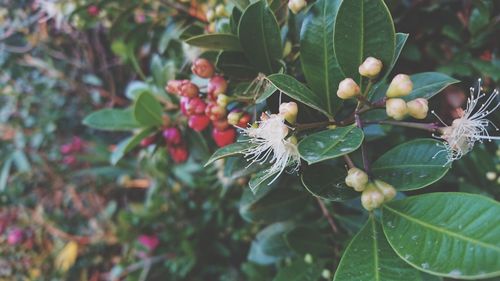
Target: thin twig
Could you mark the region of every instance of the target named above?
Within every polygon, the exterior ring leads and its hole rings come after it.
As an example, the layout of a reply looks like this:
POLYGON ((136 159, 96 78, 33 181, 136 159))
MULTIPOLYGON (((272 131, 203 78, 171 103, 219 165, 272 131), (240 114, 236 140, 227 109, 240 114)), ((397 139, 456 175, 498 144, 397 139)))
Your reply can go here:
POLYGON ((321 198, 316 197, 318 203, 320 207, 324 217, 326 218, 333 232, 333 233, 337 234, 339 232, 338 227, 337 227, 333 218, 329 212, 323 201, 322 202, 321 198))

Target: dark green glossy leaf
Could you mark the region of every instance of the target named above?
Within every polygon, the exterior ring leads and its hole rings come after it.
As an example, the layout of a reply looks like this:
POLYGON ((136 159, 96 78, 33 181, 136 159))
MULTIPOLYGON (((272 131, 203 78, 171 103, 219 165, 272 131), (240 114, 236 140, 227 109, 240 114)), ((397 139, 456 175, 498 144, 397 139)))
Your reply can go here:
POLYGON ((295 227, 294 223, 290 222, 278 222, 268 226, 258 233, 255 240, 253 241, 249 252, 248 260, 260 264, 270 264, 279 260, 292 254, 284 239, 284 234, 295 227))
POLYGON ((409 101, 418 98, 422 98, 429 99, 436 95, 448 86, 459 82, 459 80, 454 79, 444 74, 436 72, 426 72, 424 73, 420 73, 410 76, 413 83, 413 91, 407 96, 402 99, 409 101))
POLYGON ((265 3, 265 1, 259 1, 248 6, 241 17, 238 29, 239 40, 248 60, 255 66, 258 71, 268 74, 276 72, 280 67, 278 61, 282 56, 282 46, 279 26, 273 13, 265 3))
POLYGON ((231 2, 242 11, 244 11, 250 3, 252 1, 248 0, 230 0, 230 2, 231 2))
MULTIPOLYGON (((383 0, 351 0, 347 1, 343 1, 340 7, 336 18, 334 34, 334 44, 335 52, 338 62, 346 77, 351 77, 361 85, 361 77, 357 69, 365 59, 370 56, 381 60, 384 66, 389 66, 393 60, 395 49, 395 33, 393 21, 388 9, 383 0)), ((389 68, 385 67, 384 72, 389 68)))
POLYGON ((318 164, 307 167, 301 176, 302 183, 307 190, 315 196, 330 201, 344 201, 358 197, 360 193, 345 185, 345 178, 347 175, 346 169, 341 169, 323 164, 318 164))
POLYGON ((292 98, 311 107, 320 111, 328 116, 332 116, 327 110, 320 97, 315 93, 291 76, 284 74, 273 74, 266 78, 269 82, 283 93, 292 98))
POLYGON ((141 141, 143 139, 149 135, 154 131, 153 128, 147 128, 134 135, 130 137, 125 139, 118 144, 112 153, 110 159, 110 161, 112 165, 116 165, 125 155, 127 153, 136 147, 141 141))
POLYGON ((312 134, 304 138, 298 145, 300 156, 310 164, 311 164, 335 158, 352 152, 359 148, 363 140, 363 131, 354 125, 350 126, 326 130, 312 134))
POLYGON ((500 204, 493 200, 482 196, 462 193, 449 193, 435 193, 416 196, 386 204, 383 208, 383 223, 384 231, 390 244, 402 259, 419 269, 432 274, 461 279, 470 279, 475 280, 489 277, 500 276, 500 204))
POLYGON ((251 66, 249 61, 246 59, 244 54, 240 52, 228 51, 223 51, 218 55, 216 64, 217 68, 221 70, 224 74, 226 76, 234 78, 243 79, 247 78, 247 79, 255 77, 257 75, 257 71, 251 66))
POLYGON ((191 37, 185 40, 185 43, 198 47, 215 50, 240 51, 241 51, 240 41, 239 41, 238 37, 232 34, 220 33, 215 33, 211 34, 204 34, 191 37))
POLYGON ((391 248, 385 237, 380 224, 371 216, 366 224, 354 238, 348 246, 343 255, 335 274, 334 281, 397 281, 408 280, 417 281, 421 280, 421 276, 419 272, 401 260, 391 248))
POLYGON ((209 165, 217 160, 239 154, 245 149, 249 147, 249 143, 247 142, 237 142, 232 144, 231 144, 224 147, 220 148, 212 154, 212 155, 205 165, 205 167, 209 165))
POLYGON ((450 165, 445 165, 447 162, 447 155, 443 143, 437 140, 431 139, 418 139, 400 145, 392 149, 380 157, 372 166, 372 171, 376 178, 379 178, 391 184, 398 190, 412 190, 425 187, 441 179, 450 169, 450 165))
POLYGON ((135 119, 132 110, 124 109, 101 109, 103 110, 96 111, 85 117, 83 124, 92 128, 101 130, 114 131, 128 131, 140 127, 140 125, 135 119))
POLYGON ((134 111, 133 109, 135 119, 143 126, 158 126, 162 125, 163 121, 162 117, 163 109, 160 103, 156 99, 153 95, 147 92, 143 92, 139 94, 139 95, 134 104, 134 111))
POLYGON ((310 254, 316 257, 327 257, 331 256, 334 251, 333 247, 328 240, 328 236, 320 233, 316 228, 312 227, 297 227, 286 234, 285 236, 288 246, 298 254, 303 255, 310 254))
POLYGON ((315 93, 321 97, 326 110, 331 114, 335 113, 342 103, 336 94, 337 89, 340 82, 344 77, 336 60, 333 45, 333 34, 335 19, 341 0, 319 0, 310 8, 304 21, 301 31, 300 51, 301 63, 308 84, 315 93))

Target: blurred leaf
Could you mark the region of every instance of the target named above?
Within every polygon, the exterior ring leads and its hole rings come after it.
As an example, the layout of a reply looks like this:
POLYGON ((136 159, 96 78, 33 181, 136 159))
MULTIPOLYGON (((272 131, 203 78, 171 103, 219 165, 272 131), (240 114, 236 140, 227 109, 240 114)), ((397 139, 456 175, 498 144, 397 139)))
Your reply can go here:
POLYGON ((290 222, 279 222, 269 225, 256 235, 256 239, 252 242, 248 256, 248 260, 262 265, 271 264, 279 260, 292 254, 284 239, 284 234, 295 227, 294 223, 290 222))
POLYGON ((162 115, 163 109, 161 105, 154 96, 147 92, 143 92, 139 94, 139 95, 134 104, 133 111, 135 119, 143 126, 161 126, 163 123, 162 115))
POLYGON ((448 86, 459 82, 459 80, 454 79, 444 74, 436 72, 425 72, 416 74, 410 76, 413 83, 413 91, 407 96, 403 97, 404 100, 409 101, 413 100, 417 98, 421 98, 430 99, 441 91, 448 86))
POLYGON ((317 228, 313 227, 297 227, 285 234, 286 241, 289 247, 299 255, 299 256, 309 254, 313 255, 315 257, 327 257, 331 256, 334 252, 334 248, 328 240, 328 236, 323 234, 319 233, 317 228))
POLYGON ((232 156, 239 154, 250 146, 250 142, 236 142, 234 143, 218 149, 219 150, 215 151, 205 165, 205 167, 220 159, 232 156))
POLYGON ((471 194, 446 192, 448 193, 435 193, 416 196, 401 200, 391 202, 383 206, 383 225, 386 236, 393 249, 408 263, 421 270, 436 275, 461 279, 477 279, 500 276, 500 216, 500 203, 488 198, 471 194))
POLYGON ((204 34, 191 37, 185 40, 185 43, 198 47, 215 50, 237 51, 241 51, 240 41, 237 36, 231 34, 221 33, 215 33, 213 34, 204 34))
POLYGON ((219 54, 217 58, 216 67, 222 71, 225 75, 230 77, 239 79, 250 78, 256 77, 257 71, 250 64, 243 53, 239 52, 229 51, 224 51, 219 54))
POLYGON ((110 161, 112 165, 116 165, 124 156, 127 153, 140 144, 141 140, 151 134, 154 130, 153 128, 147 128, 134 135, 121 141, 115 148, 111 155, 110 161))
POLYGON ((312 263, 307 263, 301 258, 296 258, 290 265, 280 268, 276 276, 272 281, 315 281, 320 280, 322 272, 326 263, 323 261, 312 263))
POLYGON ((101 109, 103 110, 96 111, 85 117, 82 123, 87 126, 100 130, 115 131, 129 131, 141 127, 134 117, 133 111, 130 109, 101 109))

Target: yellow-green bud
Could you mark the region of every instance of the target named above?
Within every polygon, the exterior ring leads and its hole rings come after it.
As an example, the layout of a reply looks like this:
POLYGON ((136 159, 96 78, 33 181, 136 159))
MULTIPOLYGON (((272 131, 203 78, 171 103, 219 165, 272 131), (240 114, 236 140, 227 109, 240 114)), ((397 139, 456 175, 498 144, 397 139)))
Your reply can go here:
POLYGON ((397 192, 395 188, 391 185, 383 181, 379 180, 375 180, 375 184, 379 191, 383 194, 384 198, 384 202, 390 201, 391 200, 396 196, 397 192))
POLYGON ((396 120, 400 120, 404 119, 404 118, 408 112, 408 109, 406 103, 403 99, 395 98, 393 99, 388 99, 386 102, 386 112, 389 117, 391 117, 396 120))
POLYGON ((230 125, 236 125, 240 122, 239 121, 243 114, 243 112, 238 112, 232 111, 234 112, 230 112, 227 117, 227 120, 230 125))
POLYGON ((217 96, 217 104, 222 107, 226 107, 228 103, 229 99, 227 95, 221 94, 217 96))
POLYGON ((322 273, 322 277, 325 279, 330 279, 331 277, 331 271, 327 269, 323 269, 322 273))
POLYGON ((206 14, 207 21, 211 23, 212 22, 214 22, 216 18, 215 11, 211 9, 207 11, 206 14))
POLYGON ((307 2, 304 0, 289 0, 288 4, 288 8, 292 11, 292 13, 296 14, 298 13, 307 6, 307 2))
POLYGON ((407 103, 407 106, 409 115, 417 119, 424 119, 427 117, 428 111, 428 102, 426 99, 422 98, 418 98, 407 103))
POLYGON ((342 80, 339 84, 337 92, 337 96, 342 99, 348 99, 353 98, 360 94, 360 88, 354 80, 350 78, 345 78, 347 79, 342 80))
POLYGON ((217 5, 215 9, 215 13, 217 17, 224 17, 228 16, 228 15, 226 11, 225 6, 222 4, 218 4, 220 5, 217 5))
POLYGON ((486 178, 491 181, 494 181, 497 177, 497 173, 493 171, 488 172, 486 174, 486 178))
POLYGON ((354 168, 349 169, 347 177, 345 178, 345 182, 347 186, 351 187, 355 190, 359 192, 363 191, 365 189, 369 179, 368 180, 368 176, 363 170, 354 167, 354 168))
POLYGON ((286 121, 287 121, 291 124, 295 124, 297 118, 298 112, 298 107, 296 103, 294 102, 290 102, 286 103, 282 103, 279 107, 279 114, 284 117, 286 121))
POLYGON ((393 79, 390 84, 386 93, 387 98, 394 98, 407 96, 413 89, 413 84, 409 76, 404 74, 397 74, 393 79))
POLYGON ((309 253, 304 256, 304 261, 309 264, 311 264, 313 262, 313 258, 311 254, 310 255, 309 253))
POLYGON ((361 201, 362 205, 366 210, 371 211, 381 206, 384 201, 384 196, 381 191, 378 190, 374 184, 370 182, 362 193, 361 197, 361 201))
POLYGON ((379 60, 373 57, 369 57, 365 59, 365 61, 359 66, 358 70, 361 75, 369 78, 372 79, 377 77, 381 71, 383 66, 383 63, 379 60))

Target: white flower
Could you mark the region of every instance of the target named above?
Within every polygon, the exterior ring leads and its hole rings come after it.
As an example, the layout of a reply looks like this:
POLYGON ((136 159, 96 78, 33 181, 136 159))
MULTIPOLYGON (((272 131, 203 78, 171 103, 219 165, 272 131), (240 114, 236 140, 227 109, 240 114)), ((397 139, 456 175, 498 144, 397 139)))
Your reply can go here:
POLYGON ((47 21, 54 18, 56 28, 60 30, 63 24, 67 23, 67 18, 73 13, 76 8, 75 4, 70 2, 61 1, 55 0, 37 0, 36 3, 39 8, 41 13, 44 13, 42 21, 47 21))
POLYGON ((462 111, 460 118, 454 120, 451 125, 441 129, 442 134, 441 138, 446 141, 445 146, 448 161, 447 164, 459 159, 472 150, 476 142, 486 140, 500 140, 500 136, 490 136, 487 129, 490 124, 498 131, 498 127, 489 120, 485 118, 496 110, 500 105, 497 98, 499 94, 498 90, 494 90, 489 96, 482 92, 481 81, 479 78, 477 93, 473 88, 469 89, 471 94, 467 101, 466 109, 462 111), (486 97, 486 100, 480 104, 480 100, 486 97))
POLYGON ((245 158, 253 163, 261 163, 259 164, 269 163, 273 164, 266 170, 266 175, 269 177, 277 173, 273 180, 269 184, 275 181, 284 170, 289 166, 293 166, 292 171, 296 171, 300 164, 300 158, 297 147, 293 137, 287 138, 289 130, 282 115, 272 114, 273 115, 262 114, 261 121, 257 122, 256 126, 251 126, 247 128, 242 128, 244 134, 250 138, 247 141, 252 145, 243 151, 245 158))

